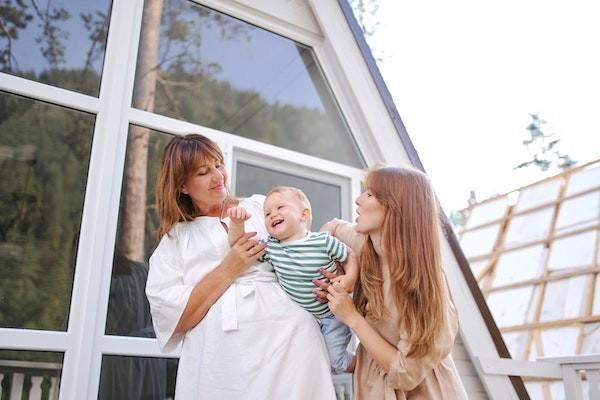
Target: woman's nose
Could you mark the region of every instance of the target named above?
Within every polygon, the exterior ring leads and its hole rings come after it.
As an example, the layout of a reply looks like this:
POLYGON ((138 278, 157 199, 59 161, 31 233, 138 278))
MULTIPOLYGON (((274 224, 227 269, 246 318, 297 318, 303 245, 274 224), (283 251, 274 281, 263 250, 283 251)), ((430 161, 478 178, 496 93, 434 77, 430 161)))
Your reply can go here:
POLYGON ((218 168, 214 168, 213 171, 212 176, 213 180, 218 180, 223 179, 224 175, 218 168))

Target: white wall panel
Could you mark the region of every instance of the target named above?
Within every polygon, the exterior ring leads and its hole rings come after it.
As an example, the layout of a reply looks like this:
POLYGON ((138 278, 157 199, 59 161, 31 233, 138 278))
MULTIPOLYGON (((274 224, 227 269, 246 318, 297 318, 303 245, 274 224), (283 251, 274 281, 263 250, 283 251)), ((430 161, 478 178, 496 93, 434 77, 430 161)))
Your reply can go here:
POLYGON ((600 186, 600 166, 596 165, 590 168, 586 168, 571 175, 568 182, 565 194, 567 196, 588 190, 592 188, 600 186))
POLYGON ((472 257, 482 255, 489 254, 493 251, 501 226, 500 224, 496 224, 471 231, 468 231, 463 234, 460 240, 461 247, 467 257, 472 257))
POLYGON ((477 205, 472 209, 467 221, 466 229, 480 225, 500 219, 504 216, 508 203, 508 199, 506 195, 497 199, 489 201, 479 205, 477 205))
POLYGON ((532 208, 557 200, 562 183, 562 180, 554 179, 539 184, 522 189, 519 194, 519 197, 515 206, 514 212, 518 212, 532 208))

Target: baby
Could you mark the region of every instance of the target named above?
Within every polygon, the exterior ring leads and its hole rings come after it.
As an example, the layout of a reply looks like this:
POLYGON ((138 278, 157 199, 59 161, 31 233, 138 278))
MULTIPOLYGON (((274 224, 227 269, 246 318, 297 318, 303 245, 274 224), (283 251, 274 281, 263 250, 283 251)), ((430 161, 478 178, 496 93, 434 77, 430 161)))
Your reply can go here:
MULTIPOLYGON (((313 292, 315 279, 325 279, 321 269, 336 273, 336 262, 343 263, 345 274, 337 279, 348 292, 352 291, 358 276, 358 269, 354 255, 342 242, 327 233, 311 232, 312 213, 309 201, 305 194, 297 188, 281 186, 273 189, 268 193, 264 203, 264 214, 266 228, 270 236, 267 245, 265 254, 260 260, 270 262, 273 267, 281 285, 290 298, 317 318, 330 358, 333 373, 351 372, 353 355, 346 350, 351 337, 350 329, 334 317, 327 305, 318 302, 313 292)), ((244 232, 244 222, 252 216, 242 207, 233 207, 227 211, 230 218, 229 235, 230 244, 235 243, 244 232)))

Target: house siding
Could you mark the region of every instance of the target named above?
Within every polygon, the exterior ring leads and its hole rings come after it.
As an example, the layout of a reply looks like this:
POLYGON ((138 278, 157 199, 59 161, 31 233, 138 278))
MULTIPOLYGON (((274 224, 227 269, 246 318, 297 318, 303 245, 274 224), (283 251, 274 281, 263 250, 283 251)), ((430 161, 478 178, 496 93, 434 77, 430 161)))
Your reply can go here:
POLYGON ((488 400, 489 398, 481 382, 476 370, 464 345, 461 335, 459 334, 456 339, 454 348, 452 352, 452 355, 465 388, 469 399, 472 400, 488 400))

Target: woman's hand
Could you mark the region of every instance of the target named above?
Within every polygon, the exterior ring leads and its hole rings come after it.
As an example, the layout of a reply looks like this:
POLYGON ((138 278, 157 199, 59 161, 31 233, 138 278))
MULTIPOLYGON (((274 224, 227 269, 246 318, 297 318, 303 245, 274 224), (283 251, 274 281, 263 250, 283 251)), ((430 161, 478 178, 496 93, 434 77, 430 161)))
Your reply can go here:
POLYGON ((328 286, 327 292, 328 306, 338 320, 351 327, 353 319, 360 316, 348 292, 344 288, 340 282, 336 282, 328 286))
POLYGON ((327 295, 328 288, 331 284, 328 282, 334 282, 339 279, 343 277, 343 275, 339 275, 336 273, 332 273, 324 269, 320 269, 321 274, 325 276, 329 281, 323 280, 315 280, 313 281, 317 288, 313 289, 313 294, 314 292, 316 298, 319 303, 324 304, 328 302, 327 295))
POLYGON ((192 328, 204 318, 210 308, 222 295, 236 278, 240 275, 265 252, 265 244, 261 244, 253 238, 257 232, 249 232, 242 235, 233 245, 221 262, 220 266, 216 268, 198 282, 194 287, 174 332, 177 333, 185 332, 192 328))
POLYGON ((266 244, 264 243, 260 243, 255 239, 252 238, 256 235, 256 232, 247 232, 242 235, 231 247, 229 251, 225 256, 221 264, 226 269, 235 274, 234 279, 250 265, 264 255, 266 244))

